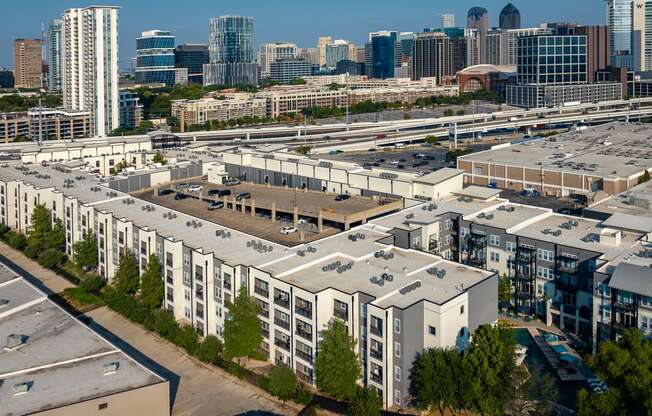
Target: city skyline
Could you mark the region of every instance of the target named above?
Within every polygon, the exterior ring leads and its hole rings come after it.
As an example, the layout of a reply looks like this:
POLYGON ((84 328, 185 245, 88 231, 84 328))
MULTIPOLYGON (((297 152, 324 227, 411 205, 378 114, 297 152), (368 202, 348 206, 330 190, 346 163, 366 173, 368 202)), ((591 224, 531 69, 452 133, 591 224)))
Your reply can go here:
MULTIPOLYGON (((156 10, 132 1, 116 1, 109 3, 120 7, 119 59, 121 68, 130 68, 130 58, 136 56, 136 39, 143 31, 157 29, 170 31, 177 37, 177 44, 190 43, 208 43, 209 18, 227 14, 251 16, 255 22, 254 44, 256 49, 261 43, 283 41, 296 43, 301 47, 315 47, 318 36, 348 39, 359 45, 363 44, 369 32, 386 29, 419 32, 426 27, 440 26, 442 12, 455 14, 457 25, 463 25, 466 20, 466 13, 471 6, 482 6, 489 10, 489 27, 498 26, 498 15, 508 1, 492 0, 470 2, 415 0, 409 9, 388 1, 374 2, 370 9, 368 0, 357 2, 353 5, 339 0, 332 2, 328 10, 317 9, 317 5, 290 0, 290 8, 282 10, 257 0, 248 0, 227 8, 217 7, 195 0, 186 2, 188 12, 179 12, 170 0, 162 0, 156 10), (351 12, 342 14, 338 6, 345 7, 351 12), (313 18, 317 12, 321 16, 317 21, 313 18), (429 9, 432 13, 424 13, 423 9, 429 9), (360 23, 366 15, 367 20, 360 23)), ((0 28, 0 67, 14 68, 12 45, 15 38, 38 38, 42 22, 47 27, 49 20, 59 17, 65 8, 88 6, 88 4, 72 1, 51 3, 44 0, 36 0, 17 5, 8 11, 7 23, 0 28)), ((523 27, 531 27, 545 21, 576 21, 583 24, 598 24, 605 22, 604 3, 596 0, 597 7, 588 9, 582 5, 569 5, 558 0, 539 5, 521 0, 512 2, 521 12, 523 27), (565 9, 563 17, 558 14, 562 3, 565 9), (559 8, 550 3, 559 3, 559 8)))

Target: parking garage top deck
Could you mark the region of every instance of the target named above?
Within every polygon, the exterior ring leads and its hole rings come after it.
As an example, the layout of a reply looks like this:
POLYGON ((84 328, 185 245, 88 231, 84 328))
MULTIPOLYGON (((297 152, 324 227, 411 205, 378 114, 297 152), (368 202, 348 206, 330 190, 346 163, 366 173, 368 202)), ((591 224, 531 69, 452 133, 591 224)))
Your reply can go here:
POLYGON ((610 178, 629 178, 634 175, 639 175, 643 170, 652 166, 652 151, 649 146, 652 135, 649 129, 643 126, 623 123, 610 123, 604 125, 592 127, 580 131, 564 133, 544 139, 536 139, 506 146, 499 146, 494 149, 459 157, 457 162, 471 162, 504 165, 536 169, 543 169, 610 178))

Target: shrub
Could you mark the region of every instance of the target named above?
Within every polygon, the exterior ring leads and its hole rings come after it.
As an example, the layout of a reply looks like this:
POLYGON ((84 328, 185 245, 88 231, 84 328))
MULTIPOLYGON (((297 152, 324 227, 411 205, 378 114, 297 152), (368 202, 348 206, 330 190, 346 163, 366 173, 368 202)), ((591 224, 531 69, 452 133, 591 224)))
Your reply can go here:
POLYGON ((38 258, 41 251, 41 248, 36 244, 27 244, 27 245, 24 250, 24 254, 28 257, 32 259, 34 259, 38 258))
POLYGON ((25 248, 26 244, 26 238, 23 234, 17 233, 11 233, 8 240, 9 245, 13 248, 21 251, 25 248))
POLYGON ((295 397, 293 400, 297 403, 306 406, 311 403, 313 398, 313 394, 307 389, 301 385, 299 385, 296 392, 295 397))
POLYGON ((10 229, 7 225, 3 224, 0 224, 0 238, 4 237, 9 231, 10 229))
POLYGON ((98 293, 102 288, 105 284, 104 279, 99 276, 92 276, 84 279, 80 282, 80 287, 89 293, 98 293))
POLYGON ((183 325, 179 330, 175 338, 175 343, 179 346, 185 349, 189 354, 194 355, 197 350, 198 346, 198 336, 196 330, 190 325, 183 325))
POLYGON ((270 393, 282 400, 284 402, 292 398, 295 394, 297 382, 296 375, 292 369, 284 365, 277 365, 272 370, 270 376, 269 389, 270 393))
POLYGON ((212 335, 208 335, 199 346, 196 353, 198 359, 204 362, 209 363, 215 363, 217 360, 223 349, 223 346, 220 340, 216 337, 212 335))
POLYGON ((154 329, 159 335, 171 341, 175 341, 178 331, 179 331, 179 327, 174 317, 170 312, 163 310, 158 310, 153 313, 154 329))
POLYGON ((52 269, 59 265, 63 262, 63 253, 57 249, 51 248, 52 249, 47 249, 41 253, 38 257, 38 262, 41 266, 52 269))

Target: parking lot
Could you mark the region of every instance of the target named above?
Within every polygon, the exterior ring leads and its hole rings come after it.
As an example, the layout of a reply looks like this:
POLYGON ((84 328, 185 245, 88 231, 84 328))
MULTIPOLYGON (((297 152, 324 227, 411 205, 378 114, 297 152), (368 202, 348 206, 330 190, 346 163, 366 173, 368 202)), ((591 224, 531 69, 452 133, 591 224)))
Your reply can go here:
POLYGON ((360 152, 342 153, 335 155, 325 155, 324 158, 329 159, 357 163, 362 166, 394 169, 409 172, 424 172, 428 173, 442 168, 446 166, 445 156, 449 149, 441 147, 430 147, 418 145, 413 145, 401 150, 381 150, 373 152, 360 152), (414 156, 418 153, 420 157, 414 156))
POLYGON ((139 198, 256 236, 285 245, 294 245, 315 240, 338 232, 367 219, 400 209, 401 201, 380 200, 353 196, 344 201, 335 201, 336 195, 324 193, 245 183, 232 186, 216 185, 201 181, 191 181, 191 185, 202 185, 202 190, 193 192, 185 189, 176 190, 174 184, 159 187, 158 190, 149 190, 133 194, 139 198), (227 196, 208 195, 209 191, 214 189, 228 189, 232 193, 227 196), (209 201, 220 201, 224 203, 223 207, 208 211, 209 201), (280 234, 283 227, 296 227, 297 231, 287 234, 280 234), (236 195, 247 192, 251 198, 236 199, 236 195), (189 197, 182 199, 175 198, 177 191, 189 197), (174 189, 171 193, 160 192, 166 189, 174 189))

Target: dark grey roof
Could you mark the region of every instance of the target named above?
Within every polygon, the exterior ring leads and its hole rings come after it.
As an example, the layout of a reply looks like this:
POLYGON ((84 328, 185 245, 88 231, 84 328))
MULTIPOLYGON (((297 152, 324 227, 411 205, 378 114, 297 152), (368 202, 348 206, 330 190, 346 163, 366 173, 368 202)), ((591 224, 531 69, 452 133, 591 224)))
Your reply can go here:
POLYGON ((476 6, 469 9, 467 17, 476 16, 478 16, 487 15, 488 13, 487 9, 483 7, 476 6))
POLYGON ((609 285, 612 288, 626 291, 647 296, 652 296, 652 268, 643 266, 636 265, 629 263, 623 262, 618 264, 611 277, 609 285))

